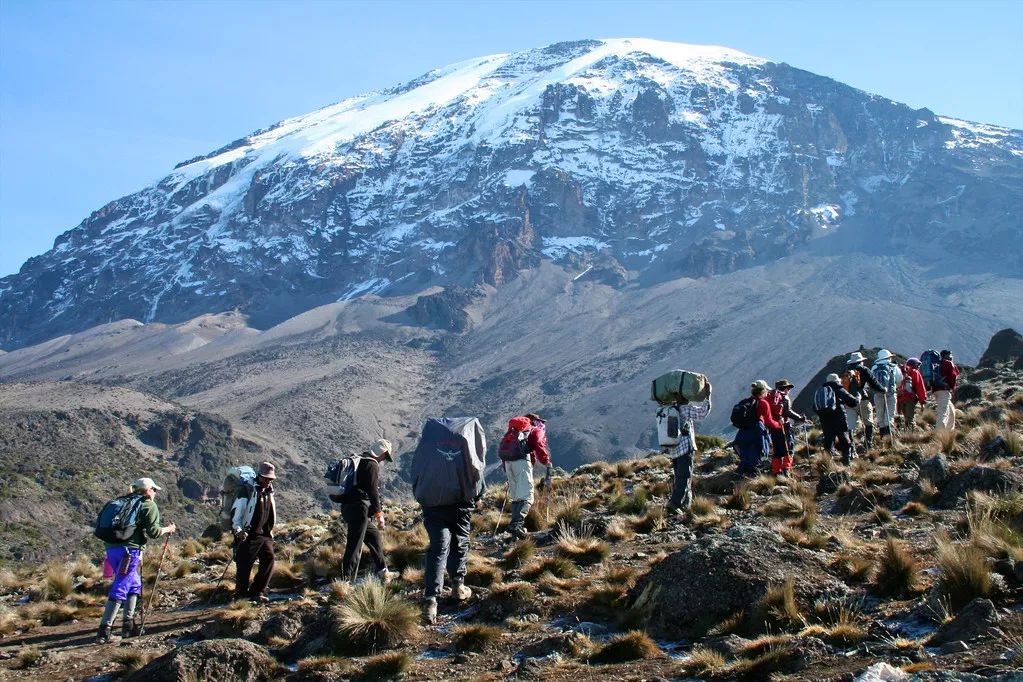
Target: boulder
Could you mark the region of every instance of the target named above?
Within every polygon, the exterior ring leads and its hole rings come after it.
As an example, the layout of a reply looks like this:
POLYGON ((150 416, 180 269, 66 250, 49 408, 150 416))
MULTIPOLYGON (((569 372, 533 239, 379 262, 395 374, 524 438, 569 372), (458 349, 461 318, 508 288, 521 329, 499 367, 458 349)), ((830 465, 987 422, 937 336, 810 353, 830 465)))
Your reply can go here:
POLYGON ((264 648, 243 639, 221 639, 196 642, 173 650, 150 663, 127 678, 128 682, 183 682, 187 680, 216 680, 220 682, 252 682, 275 679, 279 674, 279 665, 264 648))
POLYGON ((971 491, 977 491, 987 493, 997 493, 1023 489, 1023 475, 1011 470, 1006 471, 986 466, 973 466, 949 478, 948 482, 943 486, 936 506, 948 508, 953 507, 971 491))
POLYGON ((937 454, 925 460, 920 464, 917 481, 928 480, 935 485, 939 489, 944 486, 950 475, 950 469, 947 457, 943 454, 937 454))
POLYGON ((207 490, 207 486, 192 478, 185 477, 178 480, 177 485, 183 495, 187 498, 193 500, 202 500, 206 498, 207 490))
POLYGON ((935 632, 930 641, 930 645, 938 645, 958 641, 968 642, 978 638, 1000 634, 997 628, 1000 618, 994 605, 991 600, 983 598, 976 598, 964 607, 954 619, 943 625, 935 632))
POLYGON ((298 615, 290 612, 282 612, 272 616, 265 621, 259 631, 259 641, 280 646, 282 642, 293 643, 299 636, 303 630, 302 620, 298 615))
POLYGON ((996 363, 1005 362, 1023 357, 1023 336, 1011 328, 1002 330, 993 335, 986 350, 978 363, 980 367, 993 367, 996 363))
POLYGON ((1003 437, 999 435, 994 438, 986 445, 982 449, 980 455, 982 460, 989 461, 1000 458, 1007 457, 1011 455, 1008 444, 1003 437))
POLYGON ((793 577, 797 599, 806 603, 832 595, 839 599, 847 593, 847 587, 828 573, 817 553, 791 545, 770 529, 757 526, 734 526, 725 533, 700 537, 655 565, 629 593, 628 605, 646 610, 649 615, 648 629, 656 635, 671 638, 690 637, 704 634, 708 628, 740 612, 751 614, 771 586, 782 583, 789 577, 793 577))
POLYGON ((983 392, 980 386, 976 384, 963 384, 958 387, 956 391, 956 397, 958 400, 965 401, 981 400, 983 396, 983 392))

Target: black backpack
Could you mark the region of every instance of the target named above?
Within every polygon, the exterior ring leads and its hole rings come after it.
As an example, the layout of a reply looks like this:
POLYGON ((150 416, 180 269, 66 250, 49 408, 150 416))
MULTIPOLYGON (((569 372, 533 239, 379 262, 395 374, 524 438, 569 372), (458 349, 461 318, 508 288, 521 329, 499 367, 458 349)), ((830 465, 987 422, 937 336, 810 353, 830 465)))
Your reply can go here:
POLYGON ((731 421, 732 425, 739 429, 746 429, 753 428, 759 420, 757 409, 758 399, 751 396, 734 405, 731 412, 731 421))
POLYGON ((98 516, 94 533, 97 538, 108 543, 120 543, 128 541, 135 533, 139 512, 145 498, 141 495, 131 494, 116 498, 106 503, 98 516))
POLYGON ((345 501, 347 496, 356 487, 356 475, 359 463, 365 458, 351 455, 346 457, 332 460, 329 464, 324 476, 328 483, 327 490, 329 499, 334 502, 340 503, 345 501))

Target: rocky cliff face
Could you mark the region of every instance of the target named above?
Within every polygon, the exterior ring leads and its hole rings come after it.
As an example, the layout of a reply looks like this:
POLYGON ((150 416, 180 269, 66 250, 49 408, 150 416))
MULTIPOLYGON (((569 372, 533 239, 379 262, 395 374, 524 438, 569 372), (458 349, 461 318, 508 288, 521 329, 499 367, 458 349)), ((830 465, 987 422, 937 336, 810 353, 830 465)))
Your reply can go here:
MULTIPOLYGON (((0 280, 0 345, 13 348, 117 318, 177 322, 206 312, 239 309, 261 328, 319 304, 369 293, 407 294, 435 285, 500 285, 547 259, 611 285, 713 275, 777 258, 813 244, 829 254, 852 247, 935 262, 986 259, 983 271, 1021 272, 1019 249, 1005 249, 1019 234, 1018 210, 1023 200, 1023 135, 1017 131, 944 118, 859 91, 827 78, 734 51, 637 39, 563 43, 515 54, 489 56, 446 67, 387 91, 359 96, 254 133, 203 157, 184 162, 154 186, 112 202, 57 239, 52 250, 27 262, 19 273, 0 280), (954 259, 943 244, 956 243, 954 259)), ((424 303, 418 314, 442 313, 432 324, 458 330, 466 323, 443 300, 424 303)))

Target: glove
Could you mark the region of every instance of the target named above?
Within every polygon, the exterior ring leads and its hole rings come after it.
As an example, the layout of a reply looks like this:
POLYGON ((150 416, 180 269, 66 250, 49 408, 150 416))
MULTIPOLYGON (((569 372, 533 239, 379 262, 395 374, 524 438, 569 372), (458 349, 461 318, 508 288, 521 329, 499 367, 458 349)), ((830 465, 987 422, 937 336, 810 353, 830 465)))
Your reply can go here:
POLYGON ((549 488, 552 483, 552 466, 548 465, 546 468, 546 473, 544 478, 545 486, 549 488))
POLYGON ((248 535, 245 531, 237 531, 234 536, 236 544, 241 544, 247 539, 248 535))

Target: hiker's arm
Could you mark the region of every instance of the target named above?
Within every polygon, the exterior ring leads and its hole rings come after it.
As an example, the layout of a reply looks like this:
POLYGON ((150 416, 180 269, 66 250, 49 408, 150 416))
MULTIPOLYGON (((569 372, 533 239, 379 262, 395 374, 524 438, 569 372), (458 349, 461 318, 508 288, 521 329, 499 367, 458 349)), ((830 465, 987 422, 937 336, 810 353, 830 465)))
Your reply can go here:
POLYGON ((757 411, 759 416, 767 428, 777 430, 783 428, 781 424, 773 418, 770 407, 766 401, 761 399, 757 401, 757 411))
POLYGON ((859 403, 859 399, 854 396, 843 388, 838 386, 836 389, 836 396, 840 402, 850 407, 856 407, 859 403))
POLYGON ((886 392, 886 388, 884 387, 874 378, 872 373, 868 370, 858 370, 862 380, 865 379, 867 384, 868 384, 877 391, 886 392))
POLYGON ((248 500, 244 497, 238 497, 235 501, 232 507, 232 532, 236 535, 244 530, 242 526, 243 526, 245 511, 248 500))
POLYGON ((783 415, 785 418, 803 422, 807 421, 806 417, 792 410, 791 405, 791 401, 788 397, 783 402, 783 415))
MULTIPOLYGON (((160 516, 159 511, 155 503, 151 500, 147 500, 143 503, 139 512, 138 525, 141 526, 147 538, 152 539, 160 537, 166 531, 160 525, 160 516)), ((166 532, 173 532, 172 530, 166 532)))
POLYGON ((695 403, 691 403, 682 407, 685 414, 681 416, 689 419, 698 421, 703 419, 710 413, 712 406, 711 398, 709 396, 706 401, 695 403))
POLYGON ((369 498, 370 503, 369 514, 373 518, 382 511, 379 496, 379 466, 377 462, 373 460, 365 460, 365 464, 362 468, 362 472, 364 477, 364 488, 369 498))

